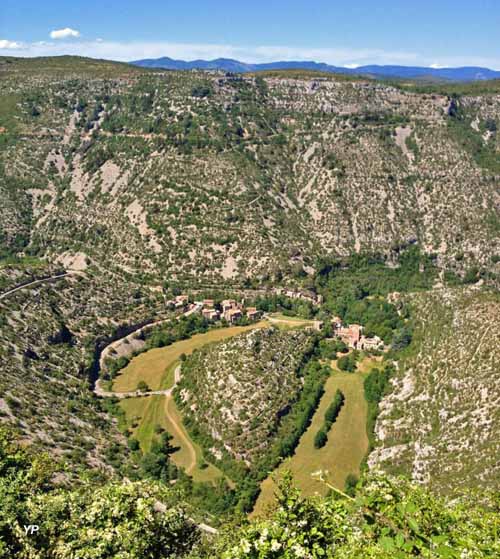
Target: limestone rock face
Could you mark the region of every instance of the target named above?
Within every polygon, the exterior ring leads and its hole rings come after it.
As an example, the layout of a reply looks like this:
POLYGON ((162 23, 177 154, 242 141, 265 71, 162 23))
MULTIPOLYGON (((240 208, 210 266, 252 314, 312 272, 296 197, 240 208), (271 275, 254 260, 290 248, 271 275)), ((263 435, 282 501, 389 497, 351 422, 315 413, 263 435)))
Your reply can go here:
POLYGON ((416 346, 413 354, 401 362, 390 392, 379 405, 381 410, 376 426, 378 445, 369 457, 369 466, 408 474, 416 481, 427 484, 442 492, 452 492, 458 487, 495 487, 500 473, 498 461, 500 421, 498 411, 500 403, 500 370, 498 356, 500 349, 500 299, 497 294, 481 291, 477 288, 463 289, 438 289, 432 292, 408 296, 419 327, 414 336, 416 346))
POLYGON ((471 265, 488 266, 499 249, 499 176, 497 123, 500 113, 500 94, 494 89, 489 94, 464 96, 451 102, 447 95, 422 93, 364 80, 293 78, 239 78, 170 72, 162 74, 123 69, 112 79, 81 62, 69 80, 41 65, 23 73, 12 64, 2 70, 0 97, 8 99, 13 125, 0 134, 7 147, 0 153, 0 242, 12 252, 30 245, 46 257, 81 267, 90 262, 120 273, 147 273, 156 278, 184 278, 205 283, 240 281, 247 276, 278 276, 288 273, 298 261, 311 272, 317 257, 326 254, 344 255, 361 251, 390 253, 395 248, 416 242, 427 252, 436 254, 440 266, 462 271, 471 265))

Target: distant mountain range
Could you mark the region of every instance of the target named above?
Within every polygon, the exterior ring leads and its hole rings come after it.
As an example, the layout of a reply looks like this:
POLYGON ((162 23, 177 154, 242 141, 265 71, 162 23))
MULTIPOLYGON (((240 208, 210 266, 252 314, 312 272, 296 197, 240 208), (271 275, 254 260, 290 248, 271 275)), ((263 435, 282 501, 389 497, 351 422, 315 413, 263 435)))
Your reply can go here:
POLYGON ((470 81, 496 79, 500 78, 500 71, 495 71, 487 68, 475 67, 441 68, 387 65, 370 65, 348 68, 310 61, 280 61, 258 64, 247 63, 232 59, 220 58, 212 60, 195 60, 191 61, 177 60, 167 57, 162 57, 155 59, 145 59, 129 62, 133 65, 150 68, 159 68, 175 70, 189 70, 193 69, 206 70, 219 70, 238 73, 252 72, 266 70, 298 69, 355 75, 362 75, 376 77, 460 81, 470 81))

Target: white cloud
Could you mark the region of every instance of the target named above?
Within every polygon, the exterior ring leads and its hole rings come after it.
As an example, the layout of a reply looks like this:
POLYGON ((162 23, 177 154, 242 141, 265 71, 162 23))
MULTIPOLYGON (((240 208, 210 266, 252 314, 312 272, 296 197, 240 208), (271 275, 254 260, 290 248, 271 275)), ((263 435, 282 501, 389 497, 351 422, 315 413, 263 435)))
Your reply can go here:
POLYGON ((49 36, 53 39, 64 39, 68 38, 75 37, 75 38, 80 36, 80 32, 77 30, 72 29, 68 27, 65 28, 51 31, 49 36))
POLYGON ((23 47, 22 43, 17 42, 4 39, 0 39, 0 49, 9 49, 13 50, 22 49, 23 47))
MULTIPOLYGON (((153 42, 121 42, 96 39, 85 41, 63 41, 30 43, 26 56, 49 56, 69 54, 124 61, 165 56, 178 59, 191 60, 195 59, 232 58, 247 62, 261 63, 282 60, 311 60, 338 65, 362 65, 368 63, 399 63, 413 64, 418 58, 417 54, 401 52, 387 52, 382 50, 370 49, 305 48, 282 46, 238 46, 226 44, 220 44, 153 42)), ((51 33, 52 38, 61 38, 62 29, 51 33)))
POLYGON ((344 67, 350 69, 355 69, 359 67, 360 66, 359 64, 351 63, 349 64, 344 64, 344 67))
POLYGON ((447 67, 436 63, 431 63, 429 67, 433 69, 441 69, 447 67))
MULTIPOLYGON (((63 40, 25 44, 22 45, 22 50, 16 51, 13 47, 10 54, 14 56, 53 56, 67 54, 122 61, 128 61, 146 58, 155 58, 166 56, 176 59, 191 60, 195 59, 232 58, 242 61, 259 63, 283 60, 310 60, 353 68, 368 64, 391 64, 425 66, 436 65, 435 58, 428 58, 415 52, 399 51, 388 51, 380 49, 360 48, 305 48, 285 46, 245 46, 225 44, 185 43, 173 43, 165 41, 147 42, 132 41, 128 42, 95 39, 74 41, 63 40)), ((455 55, 451 57, 440 57, 440 64, 444 67, 471 66, 481 66, 500 70, 500 58, 475 57, 455 55)), ((9 54, 9 49, 4 46, 3 54, 9 54)))

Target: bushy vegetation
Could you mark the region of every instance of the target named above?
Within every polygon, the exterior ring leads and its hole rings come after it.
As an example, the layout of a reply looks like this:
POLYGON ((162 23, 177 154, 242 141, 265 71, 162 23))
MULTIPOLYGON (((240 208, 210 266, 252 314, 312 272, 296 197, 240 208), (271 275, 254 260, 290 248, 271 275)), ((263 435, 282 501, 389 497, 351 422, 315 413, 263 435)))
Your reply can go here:
MULTIPOLYGON (((406 292, 430 288, 436 277, 436 270, 433 257, 422 255, 417 247, 412 246, 398 252, 398 267, 388 267, 386 258, 379 255, 355 255, 346 260, 325 258, 318 262, 318 269, 315 280, 317 291, 324 296, 324 308, 343 319, 347 323, 355 323, 363 325, 365 335, 369 336, 377 335, 388 345, 393 343, 400 349, 411 342, 411 330, 406 322, 404 313, 400 313, 394 304, 388 303, 385 298, 391 292, 406 292)), ((354 370, 354 358, 341 358, 341 370, 354 370)))
POLYGON ((295 316, 306 319, 311 319, 317 314, 318 310, 311 302, 304 300, 296 299, 292 299, 283 295, 270 295, 266 296, 258 296, 255 300, 255 305, 258 310, 265 312, 280 312, 286 316, 295 316))
MULTIPOLYGON (((448 126, 453 137, 474 159, 479 166, 493 173, 500 173, 500 159, 495 142, 489 142, 484 139, 481 132, 472 128, 471 123, 474 117, 464 108, 459 96, 453 96, 451 103, 451 107, 449 113, 448 126)), ((496 124, 495 120, 488 118, 483 124, 483 130, 490 132, 494 136, 496 133, 496 124)))
POLYGON ((0 558, 27 557, 34 559, 110 559, 177 558, 202 559, 257 558, 262 559, 306 557, 314 558, 391 559, 420 556, 435 559, 485 558, 497 556, 500 552, 496 531, 499 503, 498 498, 485 494, 447 502, 401 479, 370 475, 357 484, 355 499, 331 487, 331 496, 302 498, 287 475, 281 483, 275 510, 267 517, 248 522, 233 522, 223 527, 218 535, 203 539, 181 502, 182 494, 157 482, 124 482, 116 480, 101 484, 90 483, 82 478, 77 486, 68 488, 55 485, 51 480, 58 465, 47 456, 19 446, 10 433, 0 429, 0 558), (22 526, 37 524, 39 531, 29 535, 22 526))
POLYGON ((210 323, 203 317, 199 314, 194 314, 187 317, 183 317, 179 320, 173 320, 166 324, 152 331, 147 337, 145 350, 153 348, 168 346, 179 340, 188 338, 197 333, 204 333, 209 329, 210 323))
POLYGON ((314 447, 317 449, 322 448, 326 443, 328 439, 327 433, 323 427, 317 431, 317 432, 314 438, 314 447))
POLYGON ((339 357, 337 361, 337 366, 341 371, 352 372, 356 370, 357 366, 357 362, 359 357, 359 353, 355 350, 350 353, 344 356, 339 357))
POLYGON ((324 339, 320 340, 318 348, 320 357, 323 359, 336 359, 338 353, 347 353, 348 349, 347 345, 341 340, 338 338, 334 339, 324 339))
POLYGON ((275 458, 272 460, 276 462, 279 457, 286 457, 292 454, 299 441, 300 437, 307 428, 324 392, 324 383, 326 379, 331 373, 330 367, 322 366, 317 361, 312 361, 305 367, 304 374, 304 378, 305 382, 298 401, 294 406, 279 431, 278 443, 275 446, 275 458))
POLYGON ((381 370, 375 367, 364 380, 364 387, 365 397, 368 404, 367 425, 367 431, 370 444, 370 449, 373 445, 374 441, 374 429, 379 410, 379 404, 387 389, 390 377, 393 371, 393 366, 388 364, 381 370))
POLYGON ((175 480, 178 476, 178 471, 176 467, 171 461, 170 456, 176 449, 171 444, 171 435, 166 432, 162 432, 159 439, 152 442, 150 450, 143 455, 140 462, 140 467, 145 478, 150 478, 168 483, 171 480, 175 480))
POLYGON ((500 551, 496 530, 498 500, 484 506, 470 499, 450 503, 437 498, 422 488, 413 486, 403 479, 390 479, 376 475, 369 475, 358 486, 355 499, 333 488, 330 497, 302 498, 289 479, 285 478, 281 484, 276 510, 270 517, 261 519, 242 527, 239 532, 227 531, 209 552, 224 559, 263 559, 307 557, 313 559, 403 559, 413 557, 425 557, 431 559, 447 559, 495 557, 500 551))
MULTIPOLYGON (((213 463, 228 475, 236 484, 237 509, 241 511, 250 511, 259 492, 259 483, 276 467, 280 460, 293 454, 301 436, 307 428, 323 394, 323 385, 331 371, 329 367, 321 365, 318 361, 309 359, 316 349, 311 347, 309 356, 303 356, 303 362, 297 372, 304 380, 303 387, 294 397, 279 418, 278 422, 273 429, 267 436, 271 444, 265 447, 260 448, 258 458, 249 468, 221 448, 222 458, 217 460, 208 450, 218 444, 213 438, 201 420, 194 421, 190 416, 186 417, 185 424, 191 436, 205 451, 205 459, 213 463)), ((186 408, 179 396, 182 386, 176 392, 176 398, 179 405, 186 408)), ((260 342, 262 346, 258 351, 265 353, 265 340, 260 342)), ((276 350, 277 342, 272 347, 276 350)))
POLYGON ((199 538, 196 528, 178 503, 178 496, 164 485, 152 482, 122 482, 115 480, 103 485, 96 485, 83 476, 76 488, 66 488, 54 485, 51 480, 58 466, 48 455, 32 452, 19 446, 11 433, 0 429, 0 557, 7 559, 18 557, 29 557, 35 559, 66 559, 77 557, 84 559, 165 557, 171 558, 185 555, 199 538), (32 534, 26 533, 23 526, 37 524, 40 530, 32 534), (157 512, 159 503, 165 512, 157 512))
POLYGON ((352 299, 359 299, 369 296, 385 296, 392 292, 406 292, 427 289, 431 287, 437 275, 437 270, 434 256, 423 254, 415 244, 407 247, 395 247, 393 255, 396 265, 389 266, 387 257, 380 254, 356 254, 347 259, 324 257, 318 260, 315 281, 318 291, 329 291, 339 299, 339 305, 352 299))
POLYGON ((318 431, 315 436, 314 443, 315 448, 322 448, 326 443, 328 439, 328 433, 331 427, 336 420, 338 415, 339 414, 344 402, 344 396, 341 391, 337 389, 333 400, 327 409, 324 416, 324 422, 318 431))

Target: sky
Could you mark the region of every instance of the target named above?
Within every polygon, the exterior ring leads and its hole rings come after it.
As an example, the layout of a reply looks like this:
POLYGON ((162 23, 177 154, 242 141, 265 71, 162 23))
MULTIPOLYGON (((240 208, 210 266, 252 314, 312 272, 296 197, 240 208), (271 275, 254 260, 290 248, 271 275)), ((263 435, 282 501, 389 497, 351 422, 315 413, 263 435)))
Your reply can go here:
POLYGON ((265 0, 232 1, 150 0, 0 0, 0 55, 23 56, 41 56, 71 54, 126 61, 164 56, 188 60, 199 58, 210 59, 220 57, 234 58, 246 62, 266 62, 280 60, 312 60, 343 66, 354 67, 365 64, 393 64, 441 67, 450 66, 482 66, 500 70, 500 0, 352 0, 348 1, 328 0, 265 0))

